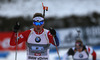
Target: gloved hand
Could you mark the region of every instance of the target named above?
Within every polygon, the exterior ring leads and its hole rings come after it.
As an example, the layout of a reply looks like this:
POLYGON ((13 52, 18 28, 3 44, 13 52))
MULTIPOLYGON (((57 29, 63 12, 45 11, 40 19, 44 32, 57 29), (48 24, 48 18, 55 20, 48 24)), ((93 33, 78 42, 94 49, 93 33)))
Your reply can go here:
POLYGON ((54 36, 56 36, 56 32, 55 29, 51 28, 49 28, 50 33, 54 36))
POLYGON ((56 37, 56 33, 55 29, 51 28, 49 28, 49 30, 51 34, 54 38, 55 42, 53 43, 57 46, 59 46, 59 40, 57 36, 56 37))
POLYGON ((15 33, 17 33, 20 27, 20 26, 19 22, 15 22, 17 23, 15 24, 13 29, 15 33))

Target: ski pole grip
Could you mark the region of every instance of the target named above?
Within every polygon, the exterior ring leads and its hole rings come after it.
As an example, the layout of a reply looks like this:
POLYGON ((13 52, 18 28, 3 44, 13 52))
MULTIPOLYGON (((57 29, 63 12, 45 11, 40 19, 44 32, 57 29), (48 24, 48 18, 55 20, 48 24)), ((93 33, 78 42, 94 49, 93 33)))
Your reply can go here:
POLYGON ((15 25, 14 24, 14 28, 13 28, 15 33, 17 33, 20 27, 20 25, 18 21, 17 21, 15 25))

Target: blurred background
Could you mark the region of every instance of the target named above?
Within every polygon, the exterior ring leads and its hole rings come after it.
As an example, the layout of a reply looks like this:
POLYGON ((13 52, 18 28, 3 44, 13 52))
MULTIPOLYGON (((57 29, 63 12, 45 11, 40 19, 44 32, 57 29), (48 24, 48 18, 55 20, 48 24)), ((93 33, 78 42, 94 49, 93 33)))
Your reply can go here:
MULTIPOLYGON (((14 60, 15 58, 15 51, 16 47, 8 45, 12 34, 12 27, 15 25, 16 21, 19 21, 21 25, 20 31, 22 32, 29 29, 33 27, 32 22, 32 18, 35 13, 40 12, 38 13, 43 13, 42 1, 46 7, 47 5, 48 7, 48 11, 46 11, 45 18, 45 24, 44 28, 49 29, 49 27, 54 27, 52 28, 56 29, 58 37, 59 37, 60 45, 58 48, 59 48, 59 52, 62 60, 63 55, 66 53, 69 48, 73 47, 78 36, 77 30, 80 30, 80 35, 81 39, 84 43, 84 45, 88 45, 90 46, 96 51, 97 55, 97 60, 100 60, 100 0, 0 0, 0 60, 14 60)), ((20 60, 26 60, 26 51, 25 42, 18 45, 18 54, 17 59, 20 60)), ((51 45, 50 49, 50 60, 59 60, 58 57, 55 47, 51 45)), ((90 55, 89 59, 92 60, 92 58, 90 55)), ((71 57, 69 57, 70 59, 68 60, 72 60, 71 57)))

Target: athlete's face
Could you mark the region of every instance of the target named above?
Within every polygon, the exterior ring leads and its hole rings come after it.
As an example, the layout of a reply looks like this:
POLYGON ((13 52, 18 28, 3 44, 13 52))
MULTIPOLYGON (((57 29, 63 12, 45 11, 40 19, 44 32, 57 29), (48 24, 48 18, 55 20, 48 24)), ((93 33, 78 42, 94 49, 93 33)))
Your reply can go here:
POLYGON ((77 50, 78 51, 80 52, 80 50, 81 52, 83 48, 81 43, 77 43, 76 42, 75 47, 77 50))
POLYGON ((41 32, 43 28, 44 25, 44 21, 35 21, 33 24, 34 28, 37 32, 41 32))

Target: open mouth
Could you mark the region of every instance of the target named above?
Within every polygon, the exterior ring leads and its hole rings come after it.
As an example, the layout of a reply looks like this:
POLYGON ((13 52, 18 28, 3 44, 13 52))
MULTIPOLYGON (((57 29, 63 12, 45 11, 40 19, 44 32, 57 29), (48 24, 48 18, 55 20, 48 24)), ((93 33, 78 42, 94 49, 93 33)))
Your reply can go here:
POLYGON ((37 28, 37 30, 40 30, 40 28, 37 28))

